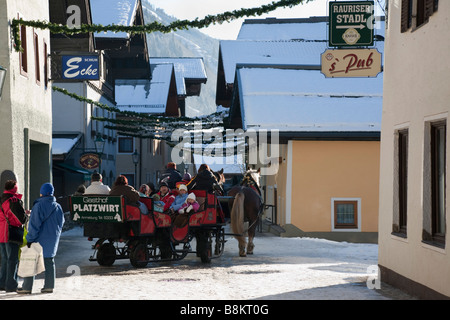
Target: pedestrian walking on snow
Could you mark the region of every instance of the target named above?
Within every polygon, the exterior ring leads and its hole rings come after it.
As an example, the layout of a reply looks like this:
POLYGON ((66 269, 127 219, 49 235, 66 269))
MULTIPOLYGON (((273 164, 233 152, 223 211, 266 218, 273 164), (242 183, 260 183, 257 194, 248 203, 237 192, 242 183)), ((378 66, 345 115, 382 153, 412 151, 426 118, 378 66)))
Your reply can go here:
POLYGON ((18 256, 20 244, 8 242, 8 224, 17 227, 21 227, 26 221, 26 211, 23 206, 22 195, 18 193, 18 186, 16 180, 8 180, 5 184, 5 190, 1 197, 0 228, 0 252, 1 256, 0 279, 0 290, 3 290, 7 292, 15 292, 18 286, 17 279, 18 256))
MULTIPOLYGON (((44 183, 40 190, 40 198, 35 200, 31 211, 30 220, 28 224, 28 233, 26 237, 28 248, 32 243, 37 242, 43 247, 43 251, 45 270, 45 277, 44 288, 42 288, 41 293, 52 293, 54 288, 56 276, 54 258, 57 251, 64 221, 64 214, 60 205, 56 202, 56 198, 53 196, 54 190, 53 184, 48 183, 44 183)), ((16 290, 20 294, 31 294, 34 280, 34 276, 25 278, 21 289, 16 290)))

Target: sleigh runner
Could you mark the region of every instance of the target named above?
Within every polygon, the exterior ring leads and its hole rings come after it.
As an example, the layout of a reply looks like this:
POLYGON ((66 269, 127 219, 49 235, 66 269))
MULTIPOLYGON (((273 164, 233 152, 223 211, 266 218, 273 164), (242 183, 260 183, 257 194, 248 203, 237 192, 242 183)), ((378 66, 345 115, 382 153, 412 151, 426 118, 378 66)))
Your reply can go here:
POLYGON ((73 196, 69 198, 71 216, 72 220, 82 222, 84 229, 84 234, 89 240, 98 239, 93 246, 94 252, 89 260, 96 261, 103 266, 110 266, 118 259, 130 259, 131 264, 136 267, 144 267, 150 262, 181 260, 189 253, 197 253, 203 263, 209 263, 211 259, 223 254, 225 241, 225 219, 224 214, 216 196, 203 190, 193 190, 200 205, 198 212, 174 216, 156 210, 151 198, 139 198, 147 210, 142 211, 139 207, 127 204, 124 196, 113 196, 97 195, 73 196), (197 245, 195 252, 190 244, 195 237, 197 245))

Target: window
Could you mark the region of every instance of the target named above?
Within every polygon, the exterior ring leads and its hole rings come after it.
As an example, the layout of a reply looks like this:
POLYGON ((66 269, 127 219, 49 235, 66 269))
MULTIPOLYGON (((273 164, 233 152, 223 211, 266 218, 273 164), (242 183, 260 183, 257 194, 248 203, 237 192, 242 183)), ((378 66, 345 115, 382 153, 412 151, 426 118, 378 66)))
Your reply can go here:
POLYGON ((355 230, 359 230, 360 220, 360 198, 356 199, 332 198, 332 218, 333 230, 336 231, 343 230, 341 229, 347 230, 351 229, 355 230))
POLYGON ((35 65, 36 83, 39 84, 40 84, 40 71, 39 46, 39 39, 37 34, 35 32, 34 35, 34 49, 35 65))
POLYGON ((44 84, 47 89, 48 85, 48 49, 47 44, 44 40, 43 47, 44 67, 43 74, 44 80, 44 84))
POLYGON ((431 199, 432 203, 431 208, 432 236, 432 240, 437 243, 443 245, 445 244, 446 224, 445 218, 446 212, 446 150, 446 121, 434 123, 431 124, 431 199))
POLYGON ((133 139, 132 137, 119 137, 118 140, 118 152, 121 153, 132 153, 134 152, 133 139))
POLYGON ((439 0, 402 0, 401 7, 401 32, 405 32, 413 26, 413 18, 415 18, 415 28, 419 27, 428 21, 429 17, 438 10, 438 4, 439 0), (416 5, 414 11, 414 4, 416 5))
POLYGON ((412 24, 412 16, 413 0, 402 0, 401 9, 401 32, 404 32, 411 28, 412 24))
POLYGON ((429 17, 437 10, 438 1, 434 0, 417 0, 417 16, 416 27, 418 27, 427 22, 429 17))
POLYGON ((392 231, 406 235, 407 231, 407 207, 408 165, 408 130, 407 129, 398 132, 398 225, 397 223, 398 229, 392 231))
POLYGON ((27 41, 26 30, 26 26, 22 25, 20 27, 20 33, 21 45, 23 49, 23 51, 19 53, 20 69, 21 74, 26 76, 28 72, 28 68, 27 49, 27 41))

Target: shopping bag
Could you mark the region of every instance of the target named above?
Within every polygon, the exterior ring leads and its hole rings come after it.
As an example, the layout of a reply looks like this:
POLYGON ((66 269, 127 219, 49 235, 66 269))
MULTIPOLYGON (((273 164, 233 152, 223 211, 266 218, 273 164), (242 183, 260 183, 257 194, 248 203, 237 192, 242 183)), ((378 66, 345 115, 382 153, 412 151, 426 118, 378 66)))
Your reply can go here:
POLYGON ((43 251, 42 246, 38 243, 32 243, 30 247, 25 246, 21 249, 21 253, 18 270, 17 274, 21 277, 31 277, 43 272, 45 269, 43 257, 43 251))

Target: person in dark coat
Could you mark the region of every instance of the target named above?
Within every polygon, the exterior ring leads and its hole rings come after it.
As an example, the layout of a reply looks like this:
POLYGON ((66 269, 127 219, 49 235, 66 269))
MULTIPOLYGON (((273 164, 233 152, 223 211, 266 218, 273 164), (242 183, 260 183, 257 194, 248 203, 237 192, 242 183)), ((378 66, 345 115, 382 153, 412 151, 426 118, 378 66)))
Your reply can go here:
POLYGON ((22 195, 18 193, 18 188, 16 180, 8 180, 5 184, 5 190, 1 197, 0 227, 0 252, 1 256, 0 279, 0 290, 8 292, 15 292, 18 286, 17 279, 18 256, 20 244, 15 243, 9 243, 7 234, 8 224, 5 216, 7 217, 10 224, 14 226, 19 227, 26 223, 27 215, 27 211, 23 208, 22 195))
POLYGON ((122 175, 119 175, 116 179, 116 180, 109 194, 109 195, 118 196, 124 196, 127 200, 129 205, 130 204, 135 205, 140 205, 138 204, 140 197, 139 192, 132 187, 133 186, 128 185, 128 181, 126 177, 122 175))
POLYGON ((182 180, 182 178, 181 173, 177 170, 176 169, 176 164, 173 162, 169 162, 167 165, 167 169, 162 175, 161 181, 163 181, 167 183, 169 188, 172 189, 176 189, 176 184, 182 180))
POLYGON ((203 164, 199 167, 197 175, 187 184, 188 191, 189 190, 206 190, 210 192, 214 191, 214 186, 219 183, 218 182, 216 178, 212 172, 211 172, 209 167, 207 164, 203 164))

